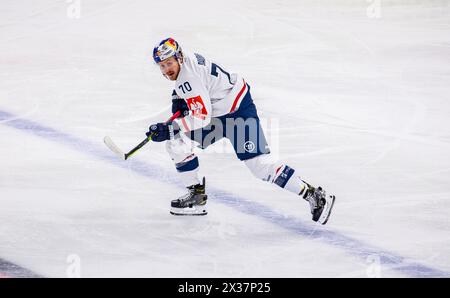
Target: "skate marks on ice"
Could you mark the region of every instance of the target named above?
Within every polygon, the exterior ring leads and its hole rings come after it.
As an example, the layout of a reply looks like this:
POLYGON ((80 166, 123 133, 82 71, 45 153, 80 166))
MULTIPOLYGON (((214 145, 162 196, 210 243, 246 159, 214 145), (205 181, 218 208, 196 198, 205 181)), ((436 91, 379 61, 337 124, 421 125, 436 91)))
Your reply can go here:
POLYGON ((367 260, 373 256, 379 257, 380 264, 410 277, 450 277, 450 273, 422 265, 399 255, 369 245, 361 241, 331 230, 327 227, 319 227, 296 218, 288 217, 274 211, 268 207, 258 203, 249 201, 230 193, 216 189, 213 193, 212 199, 247 214, 256 216, 294 233, 310 239, 320 241, 345 251, 348 255, 357 256, 363 260, 367 260))
POLYGON ((0 278, 38 278, 43 277, 29 270, 5 260, 0 258, 0 278))
MULTIPOLYGON (((217 188, 209 187, 211 198, 215 201, 223 204, 245 214, 252 215, 306 238, 324 243, 341 250, 350 255, 360 258, 364 261, 371 256, 375 255, 379 257, 380 264, 410 277, 450 277, 450 273, 414 262, 414 261, 396 254, 367 244, 362 241, 348 237, 327 227, 319 227, 313 224, 275 212, 271 208, 217 188)), ((0 110, 0 123, 27 133, 64 145, 83 153, 88 154, 95 158, 106 161, 120 167, 136 173, 140 175, 183 188, 182 184, 172 173, 158 166, 136 160, 132 160, 125 162, 119 160, 101 144, 97 145, 30 120, 20 118, 7 112, 0 110)), ((10 266, 14 272, 14 265, 5 265, 6 267, 10 266)))

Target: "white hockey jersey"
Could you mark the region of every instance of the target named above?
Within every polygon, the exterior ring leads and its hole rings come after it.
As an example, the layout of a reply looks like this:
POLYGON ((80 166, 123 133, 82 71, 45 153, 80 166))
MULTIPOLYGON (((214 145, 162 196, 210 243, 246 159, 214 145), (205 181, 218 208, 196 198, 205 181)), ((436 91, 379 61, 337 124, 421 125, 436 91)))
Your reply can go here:
POLYGON ((243 78, 239 75, 234 73, 230 74, 220 66, 198 54, 183 51, 183 60, 173 93, 173 98, 181 98, 185 100, 190 110, 189 115, 183 118, 175 120, 184 133, 186 132, 204 127, 210 123, 212 117, 216 117, 232 113, 238 109, 242 100, 248 91, 248 87, 243 78))

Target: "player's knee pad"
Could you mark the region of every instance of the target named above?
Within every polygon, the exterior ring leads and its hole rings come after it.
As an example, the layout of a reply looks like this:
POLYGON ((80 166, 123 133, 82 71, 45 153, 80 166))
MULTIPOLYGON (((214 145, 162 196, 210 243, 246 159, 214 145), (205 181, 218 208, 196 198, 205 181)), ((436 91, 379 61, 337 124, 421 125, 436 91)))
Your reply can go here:
POLYGON ((194 185, 200 183, 198 175, 199 164, 197 156, 193 152, 191 145, 180 138, 172 140, 166 142, 166 149, 174 163, 177 170, 184 185, 187 186, 194 185))
POLYGON ((176 167, 179 172, 185 172, 193 170, 198 167, 198 160, 197 156, 193 152, 192 147, 181 138, 172 140, 166 142, 166 149, 174 163, 176 167))
POLYGON ((192 146, 182 139, 180 138, 178 139, 170 140, 166 141, 166 150, 171 158, 175 163, 180 163, 193 154, 193 150, 192 146))

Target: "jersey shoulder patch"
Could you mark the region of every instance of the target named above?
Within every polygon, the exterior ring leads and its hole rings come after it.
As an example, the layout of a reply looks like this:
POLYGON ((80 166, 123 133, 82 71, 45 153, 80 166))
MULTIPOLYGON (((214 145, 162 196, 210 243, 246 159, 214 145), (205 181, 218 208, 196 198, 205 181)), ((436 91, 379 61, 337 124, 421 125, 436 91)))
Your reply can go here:
POLYGON ((197 62, 200 66, 201 65, 205 66, 206 65, 205 62, 205 58, 201 55, 197 53, 194 53, 195 56, 197 60, 197 62))

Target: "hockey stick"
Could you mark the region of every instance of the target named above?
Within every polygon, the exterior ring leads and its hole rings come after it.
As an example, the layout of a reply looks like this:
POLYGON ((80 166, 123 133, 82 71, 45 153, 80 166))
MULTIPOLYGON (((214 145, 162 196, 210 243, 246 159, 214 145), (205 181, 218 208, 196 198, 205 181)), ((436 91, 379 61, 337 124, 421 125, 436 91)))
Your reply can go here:
MULTIPOLYGON (((146 144, 152 139, 149 137, 145 139, 127 153, 124 153, 112 140, 109 136, 105 136, 104 138, 104 142, 107 147, 113 152, 121 158, 121 159, 126 160, 132 155, 146 144)), ((165 123, 167 124, 167 123, 171 122, 179 116, 181 115, 181 111, 178 111, 170 117, 165 123)), ((170 131, 171 137, 172 140, 173 138, 173 130, 170 131)))

